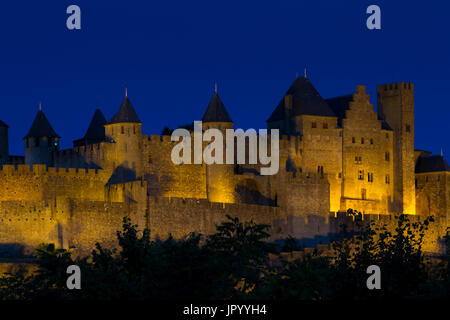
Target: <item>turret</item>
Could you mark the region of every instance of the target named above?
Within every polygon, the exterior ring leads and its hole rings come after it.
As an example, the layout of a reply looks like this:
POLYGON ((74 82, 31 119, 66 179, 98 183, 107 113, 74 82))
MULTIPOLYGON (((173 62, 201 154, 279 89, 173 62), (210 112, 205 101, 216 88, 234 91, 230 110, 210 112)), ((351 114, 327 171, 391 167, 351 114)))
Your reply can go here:
POLYGON ((9 155, 8 134, 8 125, 4 123, 4 122, 0 120, 0 164, 7 163, 8 161, 9 155))
POLYGON ((210 101, 206 111, 202 119, 202 124, 204 130, 211 128, 215 128, 220 130, 229 129, 233 128, 233 123, 223 103, 218 94, 217 89, 217 84, 213 95, 210 101))
POLYGON ((36 116, 28 133, 24 138, 25 142, 25 164, 40 164, 53 165, 53 152, 59 150, 59 141, 60 137, 53 129, 41 108, 40 109, 36 116))
MULTIPOLYGON (((212 202, 235 203, 234 165, 229 164, 225 164, 225 151, 224 153, 223 164, 211 164, 205 166, 207 186, 207 198, 212 202)), ((212 98, 209 103, 206 111, 202 119, 203 130, 213 129, 219 129, 223 134, 223 145, 225 149, 225 141, 226 129, 233 129, 233 123, 223 103, 218 94, 216 85, 212 98)), ((203 146, 205 148, 208 142, 205 142, 203 146)))
POLYGON ((131 180, 140 175, 141 171, 142 152, 141 143, 141 128, 142 124, 126 93, 118 111, 105 126, 105 130, 106 140, 112 143, 115 143, 115 147, 111 150, 111 154, 104 157, 111 160, 111 169, 116 170, 118 167, 120 172, 126 172, 126 175, 120 173, 116 181, 131 180))

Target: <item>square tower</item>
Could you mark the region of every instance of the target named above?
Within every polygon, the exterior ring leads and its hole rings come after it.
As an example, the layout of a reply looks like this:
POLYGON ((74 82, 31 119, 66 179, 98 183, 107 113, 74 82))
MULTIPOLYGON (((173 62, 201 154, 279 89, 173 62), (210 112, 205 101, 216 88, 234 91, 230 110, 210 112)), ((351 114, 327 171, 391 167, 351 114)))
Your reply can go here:
POLYGON ((414 86, 412 83, 398 82, 399 83, 387 84, 377 86, 378 110, 379 116, 386 121, 393 130, 394 134, 393 144, 394 176, 394 211, 407 214, 415 214, 415 167, 414 144, 414 86))

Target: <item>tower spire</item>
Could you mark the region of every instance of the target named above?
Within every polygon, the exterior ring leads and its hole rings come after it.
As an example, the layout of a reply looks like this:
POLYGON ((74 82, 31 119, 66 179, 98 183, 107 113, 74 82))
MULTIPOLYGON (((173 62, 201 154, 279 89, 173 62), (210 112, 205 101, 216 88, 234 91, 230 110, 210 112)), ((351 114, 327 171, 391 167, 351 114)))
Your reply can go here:
POLYGON ((214 82, 214 93, 218 94, 217 93, 218 91, 218 87, 217 82, 214 82))
POLYGON ((127 96, 127 83, 128 82, 124 81, 125 95, 126 98, 127 96))
POLYGON ((441 157, 443 157, 443 148, 441 146, 441 157))
POLYGON ((42 103, 40 100, 39 105, 39 111, 42 111, 42 103))
POLYGON ((299 76, 299 71, 297 69, 296 74, 296 80, 299 76))
POLYGON ((304 78, 307 78, 307 69, 305 65, 304 72, 304 78))

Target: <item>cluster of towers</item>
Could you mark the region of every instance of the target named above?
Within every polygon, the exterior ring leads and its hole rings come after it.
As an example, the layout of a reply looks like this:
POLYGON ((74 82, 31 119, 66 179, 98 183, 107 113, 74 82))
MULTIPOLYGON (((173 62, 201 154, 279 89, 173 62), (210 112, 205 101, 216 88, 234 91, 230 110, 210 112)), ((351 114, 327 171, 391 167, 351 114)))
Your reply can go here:
MULTIPOLYGON (((401 212, 413 214, 418 213, 416 202, 417 176, 435 172, 444 172, 444 181, 450 171, 443 157, 430 157, 428 153, 414 149, 414 84, 402 82, 377 86, 377 111, 375 111, 364 86, 357 86, 355 93, 328 99, 322 97, 306 76, 296 78, 267 121, 268 129, 279 129, 284 142, 280 143, 280 171, 277 177, 261 177, 255 168, 247 168, 245 180, 247 185, 253 185, 253 191, 272 205, 277 202, 275 198, 286 190, 295 193, 295 186, 289 187, 283 177, 294 173, 301 175, 317 174, 326 178, 329 185, 330 211, 344 211, 351 208, 367 213, 386 213, 401 212), (435 162, 443 163, 440 167, 436 167, 435 162)), ((113 173, 119 168, 132 172, 131 179, 148 179, 149 185, 155 181, 149 181, 156 176, 158 183, 163 184, 165 180, 190 180, 191 175, 174 167, 163 170, 163 161, 170 161, 170 150, 152 147, 149 138, 141 133, 141 121, 126 94, 117 113, 108 122, 100 110, 96 110, 85 136, 73 142, 74 146, 71 150, 59 151, 60 137, 51 126, 43 111, 39 110, 25 138, 25 157, 10 156, 8 152, 8 126, 0 120, 0 163, 44 164, 56 167, 86 167, 109 170, 113 173)), ((207 194, 231 194, 221 197, 208 196, 199 191, 198 198, 206 197, 211 201, 236 202, 238 197, 232 196, 240 187, 245 166, 230 168, 216 165, 197 170, 206 177, 203 182, 207 194), (216 193, 212 190, 222 190, 216 193)), ((224 130, 233 127, 233 122, 220 97, 216 88, 202 119, 204 130, 212 127, 224 130)), ((181 190, 177 195, 193 198, 197 197, 187 185, 185 191, 181 190)), ((443 192, 445 198, 447 193, 445 185, 443 192)))

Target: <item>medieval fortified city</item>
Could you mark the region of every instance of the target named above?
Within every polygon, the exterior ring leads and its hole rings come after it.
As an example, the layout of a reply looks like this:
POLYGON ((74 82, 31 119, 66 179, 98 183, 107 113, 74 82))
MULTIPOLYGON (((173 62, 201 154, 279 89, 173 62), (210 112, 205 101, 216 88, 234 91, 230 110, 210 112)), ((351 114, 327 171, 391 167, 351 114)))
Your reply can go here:
POLYGON ((40 243, 52 243, 77 255, 89 254, 97 242, 109 248, 117 246, 116 231, 121 229, 123 216, 129 216, 141 229, 150 228, 152 238, 165 238, 170 234, 177 240, 192 232, 211 235, 227 215, 270 225, 270 241, 292 237, 308 248, 327 245, 344 221, 352 226, 354 217, 346 212, 351 208, 363 214, 361 220, 395 224, 394 215, 405 213, 414 221, 422 221, 432 215, 435 220, 427 234, 424 250, 430 253, 438 253, 444 250, 443 238, 450 223, 450 168, 443 156, 414 148, 414 84, 403 82, 377 85, 377 97, 368 97, 365 86, 359 85, 347 95, 324 99, 305 75, 296 78, 267 119, 267 135, 256 144, 256 130, 243 139, 241 134, 227 138, 226 131, 234 128, 233 121, 216 89, 201 120, 201 132, 194 130, 195 125, 184 128, 180 135, 169 129, 161 135, 142 134, 138 106, 134 107, 126 94, 116 114, 107 121, 100 110, 96 110, 84 136, 74 141, 71 149, 59 150, 58 124, 48 122, 44 107, 39 109, 24 139, 25 156, 9 155, 8 125, 0 121, 0 251, 16 257, 30 255, 40 243), (215 128, 213 136, 221 140, 213 152, 202 133, 215 128), (195 161, 195 148, 208 152, 215 161, 195 161), (177 142, 181 136, 193 135, 193 143, 177 142), (262 175, 262 169, 272 166, 275 172, 262 175), (226 145, 231 149, 224 153, 217 151, 226 145), (173 162, 173 152, 183 159, 173 162), (280 135, 273 141, 271 131, 280 135), (200 142, 195 141, 195 134, 200 134, 200 142), (377 113, 372 103, 376 98, 377 113))

